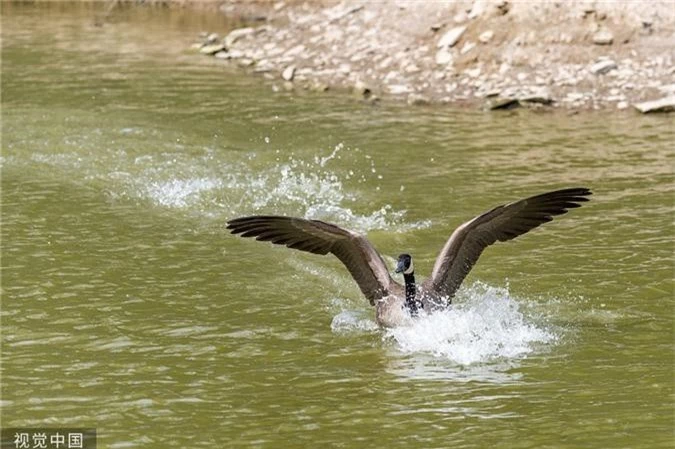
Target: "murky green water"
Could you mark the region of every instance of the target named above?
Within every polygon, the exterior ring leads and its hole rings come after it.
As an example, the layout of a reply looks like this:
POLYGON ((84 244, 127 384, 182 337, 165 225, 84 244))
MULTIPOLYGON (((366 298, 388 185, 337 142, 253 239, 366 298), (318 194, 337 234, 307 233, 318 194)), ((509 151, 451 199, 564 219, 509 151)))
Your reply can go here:
POLYGON ((2 6, 2 426, 97 427, 100 447, 172 447, 667 448, 674 442, 673 351, 673 175, 675 159, 673 118, 607 114, 490 114, 392 105, 370 106, 340 97, 276 93, 259 78, 249 79, 185 48, 199 30, 226 26, 218 16, 192 16, 157 10, 126 11, 101 28, 93 26, 93 11, 2 6), (376 328, 372 311, 338 261, 232 237, 223 229, 227 218, 254 213, 275 213, 322 218, 366 233, 389 260, 402 251, 413 252, 419 274, 430 273, 436 254, 455 226, 496 204, 554 188, 580 185, 594 189, 593 202, 518 240, 487 249, 467 281, 452 311, 423 319, 412 327, 385 331, 376 328))

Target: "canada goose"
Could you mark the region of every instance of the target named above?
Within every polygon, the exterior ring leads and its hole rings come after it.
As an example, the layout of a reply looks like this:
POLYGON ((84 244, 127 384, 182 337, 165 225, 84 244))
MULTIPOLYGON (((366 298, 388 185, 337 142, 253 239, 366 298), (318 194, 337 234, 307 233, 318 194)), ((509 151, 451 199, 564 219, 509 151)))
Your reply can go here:
POLYGON ((433 310, 446 307, 457 290, 485 248, 498 241, 508 241, 533 229, 570 209, 580 207, 592 193, 588 188, 571 188, 545 193, 496 207, 459 226, 451 235, 437 258, 431 276, 419 285, 415 284, 413 258, 408 254, 400 254, 395 271, 404 275, 404 286, 395 281, 391 276, 381 256, 364 236, 323 221, 281 216, 253 216, 238 218, 229 221, 227 227, 232 233, 317 254, 332 253, 345 265, 370 303, 376 307, 376 319, 381 326, 392 327, 400 324, 417 314, 418 309, 433 310))

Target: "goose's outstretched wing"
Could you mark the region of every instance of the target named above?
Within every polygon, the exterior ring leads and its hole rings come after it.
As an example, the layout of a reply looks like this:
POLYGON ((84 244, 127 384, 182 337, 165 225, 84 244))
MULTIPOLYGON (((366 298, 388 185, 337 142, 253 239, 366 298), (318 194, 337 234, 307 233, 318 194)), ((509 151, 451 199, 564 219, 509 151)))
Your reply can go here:
POLYGON ((392 289, 402 289, 400 285, 393 280, 381 256, 366 238, 356 233, 322 221, 280 216, 251 216, 229 220, 227 227, 234 234, 238 234, 244 237, 254 237, 258 240, 265 241, 316 254, 324 255, 328 253, 334 254, 347 268, 365 296, 373 305, 376 300, 388 295, 392 289))
POLYGON ((580 207, 582 202, 588 201, 587 196, 593 194, 588 188, 570 188, 546 193, 499 206, 463 224, 453 232, 436 260, 431 277, 424 282, 424 289, 451 298, 474 265, 485 248, 498 241, 507 241, 526 233, 544 223, 551 221, 554 216, 566 213, 568 209, 580 207))

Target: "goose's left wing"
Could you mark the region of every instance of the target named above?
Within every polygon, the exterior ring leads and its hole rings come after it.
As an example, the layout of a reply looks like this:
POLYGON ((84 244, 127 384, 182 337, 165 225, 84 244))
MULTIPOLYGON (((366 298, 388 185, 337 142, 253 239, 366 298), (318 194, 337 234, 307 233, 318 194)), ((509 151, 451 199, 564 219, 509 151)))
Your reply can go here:
POLYGON ((432 274, 424 283, 424 290, 433 291, 449 298, 452 297, 479 258, 483 250, 497 241, 508 241, 528 232, 544 223, 552 220, 554 216, 566 213, 568 209, 580 207, 582 202, 588 201, 587 197, 593 193, 587 188, 571 188, 546 193, 499 206, 463 224, 453 232, 436 260, 432 274))

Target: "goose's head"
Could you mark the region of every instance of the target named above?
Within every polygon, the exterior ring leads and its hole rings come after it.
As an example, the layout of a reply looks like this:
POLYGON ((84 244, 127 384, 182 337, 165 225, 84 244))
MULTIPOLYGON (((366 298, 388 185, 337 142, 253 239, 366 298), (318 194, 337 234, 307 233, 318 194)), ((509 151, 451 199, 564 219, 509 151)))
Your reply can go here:
POLYGON ((398 258, 396 267, 395 272, 397 273, 410 274, 414 274, 414 267, 413 263, 412 256, 408 254, 401 254, 398 258))

